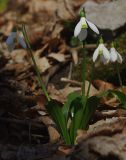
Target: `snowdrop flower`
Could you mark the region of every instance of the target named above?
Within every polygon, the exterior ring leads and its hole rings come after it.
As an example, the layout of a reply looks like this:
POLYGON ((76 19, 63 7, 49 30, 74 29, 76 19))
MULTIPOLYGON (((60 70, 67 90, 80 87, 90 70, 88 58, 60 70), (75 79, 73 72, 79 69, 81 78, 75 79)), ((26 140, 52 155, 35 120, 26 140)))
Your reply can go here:
POLYGON ((113 43, 112 42, 112 46, 110 50, 110 61, 112 62, 116 62, 117 60, 118 63, 122 63, 122 57, 117 51, 115 48, 113 43))
POLYGON ((23 38, 20 36, 19 35, 17 31, 12 31, 14 32, 11 32, 10 36, 7 38, 6 43, 10 52, 15 48, 17 42, 18 43, 25 49, 27 48, 26 44, 23 38))
POLYGON ((100 43, 96 50, 94 51, 93 58, 93 62, 95 62, 100 56, 100 60, 105 64, 109 62, 110 58, 110 54, 108 50, 104 45, 103 43, 103 39, 101 37, 100 42, 100 43))
POLYGON ((87 35, 87 28, 90 27, 95 33, 99 34, 99 30, 98 29, 92 22, 88 21, 85 17, 85 12, 83 11, 81 11, 80 14, 81 17, 80 20, 75 27, 74 32, 74 37, 78 37, 79 40, 82 41, 86 39, 87 35))

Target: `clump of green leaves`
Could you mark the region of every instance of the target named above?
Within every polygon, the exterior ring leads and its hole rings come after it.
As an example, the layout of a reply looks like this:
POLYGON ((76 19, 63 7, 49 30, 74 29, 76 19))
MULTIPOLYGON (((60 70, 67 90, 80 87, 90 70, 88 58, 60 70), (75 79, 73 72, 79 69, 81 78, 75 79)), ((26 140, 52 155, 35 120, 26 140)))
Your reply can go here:
POLYGON ((76 92, 70 93, 67 98, 67 100, 63 105, 54 100, 49 101, 47 105, 46 106, 47 110, 50 114, 56 124, 58 130, 67 145, 75 144, 75 142, 78 128, 79 129, 87 129, 88 127, 89 122, 91 119, 93 114, 96 109, 99 99, 98 97, 94 96, 93 96, 89 98, 85 96, 86 97, 83 97, 77 93, 76 92), (83 102, 83 98, 85 99, 83 102))
POLYGON ((91 28, 92 30, 98 34, 99 34, 99 32, 97 28, 92 22, 88 21, 85 17, 85 12, 83 9, 81 12, 81 16, 80 20, 76 26, 74 32, 74 37, 71 41, 72 46, 76 46, 78 43, 77 37, 82 44, 83 53, 82 70, 82 93, 81 95, 77 93, 72 93, 68 96, 66 102, 65 101, 64 105, 60 105, 55 101, 53 100, 49 101, 46 107, 49 113, 53 119, 56 124, 58 130, 61 134, 62 138, 64 139, 65 143, 70 145, 76 143, 77 130, 80 129, 87 129, 90 121, 94 112, 95 112, 96 108, 97 107, 99 98, 95 96, 89 97, 89 94, 91 83, 93 73, 92 72, 94 67, 94 65, 92 65, 91 73, 92 73, 90 80, 87 93, 86 92, 85 87, 87 86, 85 85, 86 79, 86 60, 85 43, 84 39, 85 40, 87 36, 87 28, 91 28))

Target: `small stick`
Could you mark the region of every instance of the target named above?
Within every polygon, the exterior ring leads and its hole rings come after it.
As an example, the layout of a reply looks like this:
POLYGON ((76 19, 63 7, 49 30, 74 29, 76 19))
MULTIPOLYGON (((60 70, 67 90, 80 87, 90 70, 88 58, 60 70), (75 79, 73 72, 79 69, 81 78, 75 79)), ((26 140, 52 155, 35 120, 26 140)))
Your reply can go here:
POLYGON ((62 79, 61 77, 61 81, 73 84, 78 86, 82 86, 82 83, 77 81, 73 80, 63 77, 62 79))

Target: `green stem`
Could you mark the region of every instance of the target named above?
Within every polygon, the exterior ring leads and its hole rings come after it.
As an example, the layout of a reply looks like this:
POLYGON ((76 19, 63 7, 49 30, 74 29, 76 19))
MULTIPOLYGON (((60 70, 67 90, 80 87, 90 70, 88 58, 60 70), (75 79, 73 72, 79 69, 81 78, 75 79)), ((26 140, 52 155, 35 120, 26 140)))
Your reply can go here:
POLYGON ((87 97, 89 97, 89 95, 91 84, 94 74, 94 63, 92 63, 91 70, 90 74, 91 72, 91 74, 88 87, 87 93, 87 97))
POLYGON ((22 32, 24 36, 24 38, 28 48, 27 49, 29 54, 32 59, 34 66, 37 76, 39 84, 43 91, 48 101, 50 101, 50 98, 47 92, 46 88, 44 84, 39 70, 34 57, 32 51, 28 36, 26 30, 24 23, 22 26, 22 32))
POLYGON ((86 72, 86 58, 85 47, 85 43, 83 40, 83 49, 84 53, 83 54, 82 67, 82 97, 86 96, 85 95, 85 86, 86 72))
POLYGON ((122 91, 123 90, 123 86, 120 73, 119 68, 117 63, 116 63, 117 75, 118 75, 119 83, 121 87, 122 91))
POLYGON ((80 127, 78 128, 82 129, 83 128, 82 125, 83 127, 82 121, 84 114, 87 101, 87 97, 85 95, 85 88, 86 74, 86 58, 85 47, 85 43, 83 40, 83 49, 84 53, 83 54, 82 67, 82 101, 83 107, 82 112, 80 116, 81 116, 80 127))

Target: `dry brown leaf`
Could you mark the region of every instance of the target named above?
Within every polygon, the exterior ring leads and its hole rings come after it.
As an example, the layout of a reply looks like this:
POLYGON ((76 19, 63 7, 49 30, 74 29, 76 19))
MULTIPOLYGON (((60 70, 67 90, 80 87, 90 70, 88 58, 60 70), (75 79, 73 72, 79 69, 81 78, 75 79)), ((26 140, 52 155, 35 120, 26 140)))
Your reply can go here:
MULTIPOLYGON (((82 83, 77 81, 66 78, 62 77, 61 80, 61 81, 72 84, 73 85, 80 86, 81 88, 82 84, 82 83)), ((89 96, 97 95, 99 92, 96 88, 95 89, 93 85, 90 86, 89 96)), ((85 83, 85 87, 86 93, 87 93, 89 85, 89 83, 87 80, 85 83)))
POLYGON ((117 99, 118 98, 113 97, 115 98, 103 98, 102 103, 103 103, 110 106, 114 107, 118 107, 120 103, 119 102, 117 99))
POLYGON ((65 19, 66 20, 74 18, 75 15, 72 6, 73 8, 72 3, 72 1, 64 0, 58 0, 57 7, 57 12, 59 17, 64 20, 65 19))
POLYGON ((41 116, 40 121, 42 121, 48 128, 49 135, 50 139, 50 142, 56 142, 60 137, 60 133, 59 135, 58 131, 52 126, 55 125, 51 118, 48 116, 41 116))
POLYGON ((44 111, 38 111, 39 115, 44 116, 48 114, 44 111))
POLYGON ((50 53, 48 57, 52 58, 60 62, 64 62, 65 60, 65 55, 61 53, 51 53, 51 55, 50 53))
POLYGON ((60 38, 60 34, 63 29, 63 25, 56 23, 54 28, 53 26, 53 32, 52 30, 51 38, 60 38))
POLYGON ((51 98, 56 100, 60 102, 65 102, 66 99, 68 95, 69 94, 76 91, 76 92, 80 92, 81 88, 79 87, 73 87, 67 86, 63 89, 57 90, 53 84, 50 84, 48 87, 48 91, 51 98))
POLYGON ((42 73, 49 69, 51 66, 49 63, 48 59, 45 57, 39 58, 41 57, 35 57, 36 62, 38 66, 38 67, 42 73))
POLYGON ((27 63, 26 59, 27 55, 28 54, 26 50, 22 49, 16 49, 12 51, 10 55, 12 59, 15 63, 22 63, 26 65, 27 63))
POLYGON ((93 84, 99 91, 105 91, 111 89, 115 89, 115 86, 113 84, 106 82, 102 80, 97 79, 99 80, 95 80, 94 79, 93 84))
POLYGON ((74 148, 73 146, 73 148, 70 146, 59 146, 58 148, 58 152, 59 151, 64 154, 67 155, 71 154, 73 152, 74 148))
POLYGON ((111 157, 118 157, 119 160, 125 160, 125 153, 126 137, 125 133, 126 127, 126 118, 114 118, 110 119, 99 121, 95 124, 91 125, 87 133, 81 131, 80 138, 78 134, 79 145, 77 146, 77 150, 74 151, 76 156, 76 151, 77 151, 78 154, 77 155, 78 159, 80 157, 86 160, 92 160, 101 158, 105 157, 109 159, 111 157))
POLYGON ((40 95, 36 97, 36 101, 38 106, 38 109, 45 110, 45 105, 47 101, 46 97, 44 96, 46 95, 40 95))
POLYGON ((15 71, 16 75, 22 72, 23 70, 24 72, 24 67, 25 67, 23 63, 15 63, 17 64, 13 63, 15 64, 7 64, 4 69, 4 70, 9 71, 15 71))
POLYGON ((29 1, 28 6, 29 6, 29 10, 31 13, 36 12, 36 13, 44 11, 48 14, 50 15, 54 14, 57 9, 57 1, 53 0, 47 0, 49 1, 45 0, 39 0, 35 1, 37 0, 31 0, 33 1, 29 1))
POLYGON ((58 132, 54 127, 50 126, 49 125, 48 129, 50 140, 51 143, 53 143, 59 140, 60 138, 60 134, 58 132))
POLYGON ((48 116, 41 116, 40 118, 40 122, 41 120, 46 126, 50 126, 55 124, 54 123, 52 119, 48 116))
POLYGON ((73 49, 71 49, 71 52, 74 63, 76 66, 78 63, 78 54, 77 50, 73 49))

